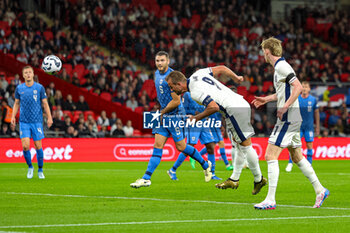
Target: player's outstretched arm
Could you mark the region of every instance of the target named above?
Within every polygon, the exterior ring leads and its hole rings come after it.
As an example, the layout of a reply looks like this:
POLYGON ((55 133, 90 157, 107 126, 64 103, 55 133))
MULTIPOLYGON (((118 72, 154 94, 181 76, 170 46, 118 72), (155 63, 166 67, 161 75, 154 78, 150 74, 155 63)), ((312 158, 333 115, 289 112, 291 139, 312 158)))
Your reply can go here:
POLYGON ((42 100, 42 104, 43 102, 44 109, 46 113, 48 118, 47 121, 47 125, 49 129, 51 127, 53 123, 53 119, 52 118, 50 109, 46 98, 45 98, 43 99, 42 100))
POLYGON ((15 99, 14 105, 13 106, 13 110, 11 118, 11 124, 15 126, 16 124, 16 117, 19 107, 20 102, 19 99, 15 99))
POLYGON ((216 101, 211 101, 207 106, 204 111, 191 117, 191 120, 194 119, 197 121, 198 121, 219 111, 220 110, 218 105, 214 102, 216 101))
POLYGON ((161 112, 162 116, 163 115, 170 112, 179 106, 181 102, 180 97, 179 95, 178 95, 174 92, 171 93, 172 99, 168 104, 161 112))
POLYGON ((217 79, 221 76, 228 77, 234 81, 239 84, 240 83, 243 81, 243 76, 239 76, 232 71, 232 70, 225 66, 221 65, 220 66, 216 66, 211 68, 212 72, 213 72, 213 76, 217 79))
POLYGON ((269 102, 273 101, 277 101, 277 94, 272 94, 272 95, 261 97, 255 96, 255 98, 252 102, 253 105, 257 108, 258 108, 269 102))
POLYGON ((299 80, 297 79, 296 79, 289 85, 293 86, 293 90, 290 96, 286 102, 285 103, 283 107, 284 108, 278 109, 277 113, 277 117, 281 120, 282 120, 283 115, 288 109, 296 100, 301 93, 302 91, 302 86, 299 80))

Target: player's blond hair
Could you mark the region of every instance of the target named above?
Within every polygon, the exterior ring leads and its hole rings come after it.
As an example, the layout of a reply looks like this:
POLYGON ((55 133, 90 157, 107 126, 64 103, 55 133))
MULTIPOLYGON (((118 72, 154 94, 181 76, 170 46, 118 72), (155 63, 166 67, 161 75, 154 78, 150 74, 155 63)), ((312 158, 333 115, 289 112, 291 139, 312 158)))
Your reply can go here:
POLYGON ((33 67, 32 67, 28 65, 26 67, 25 65, 22 69, 22 74, 24 70, 27 69, 32 69, 32 70, 34 74, 34 70, 33 67))
POLYGON ((187 79, 186 78, 184 74, 179 71, 173 71, 166 77, 166 81, 171 80, 174 85, 175 83, 175 85, 180 82, 186 82, 187 79))
POLYGON ((275 38, 271 37, 267 39, 262 41, 261 46, 264 49, 269 49, 272 55, 274 56, 281 57, 282 55, 282 42, 275 38))

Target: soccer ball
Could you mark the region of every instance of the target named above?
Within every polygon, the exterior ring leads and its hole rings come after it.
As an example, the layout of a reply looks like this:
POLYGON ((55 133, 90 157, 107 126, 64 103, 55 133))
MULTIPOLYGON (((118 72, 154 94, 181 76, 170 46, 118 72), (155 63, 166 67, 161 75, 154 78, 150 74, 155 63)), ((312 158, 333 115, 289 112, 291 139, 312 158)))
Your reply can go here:
POLYGON ((62 63, 60 59, 56 56, 54 55, 49 55, 45 57, 42 63, 42 65, 41 67, 44 71, 45 72, 49 74, 54 74, 60 71, 62 67, 62 63))

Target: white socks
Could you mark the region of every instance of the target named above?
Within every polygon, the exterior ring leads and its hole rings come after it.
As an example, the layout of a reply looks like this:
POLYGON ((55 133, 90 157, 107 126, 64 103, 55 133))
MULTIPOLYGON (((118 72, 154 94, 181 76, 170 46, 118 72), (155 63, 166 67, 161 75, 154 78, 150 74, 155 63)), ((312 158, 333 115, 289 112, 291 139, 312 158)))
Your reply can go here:
POLYGON ((251 144, 250 146, 240 146, 240 149, 245 157, 247 158, 248 165, 254 177, 254 182, 260 182, 262 177, 262 175, 259 164, 259 160, 258 156, 256 152, 253 148, 251 144))
POLYGON ((305 158, 301 158, 303 159, 297 163, 298 166, 302 172, 309 180, 313 186, 316 194, 317 195, 323 191, 324 189, 324 188, 319 181, 317 175, 316 175, 314 170, 309 162, 305 158))
POLYGON ((267 161, 268 167, 268 178, 269 182, 268 183, 269 185, 268 192, 267 196, 265 200, 273 202, 275 202, 275 197, 276 191, 279 175, 279 167, 278 160, 269 160, 271 161, 267 161))
POLYGON ((234 155, 234 167, 233 172, 230 178, 230 179, 235 180, 239 180, 244 164, 245 161, 244 156, 240 149, 240 147, 237 143, 236 145, 234 155))

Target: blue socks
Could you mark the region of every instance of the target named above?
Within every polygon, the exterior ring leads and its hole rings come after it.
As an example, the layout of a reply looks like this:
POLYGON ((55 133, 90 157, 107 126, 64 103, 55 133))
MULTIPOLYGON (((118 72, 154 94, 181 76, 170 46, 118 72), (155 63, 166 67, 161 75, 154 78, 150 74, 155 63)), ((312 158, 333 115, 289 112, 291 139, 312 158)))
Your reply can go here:
POLYGON ((182 152, 188 155, 192 158, 194 159, 201 164, 201 165, 204 170, 208 168, 209 165, 208 164, 202 157, 198 151, 198 150, 194 148, 194 147, 190 145, 186 145, 186 147, 184 151, 182 152))
POLYGON ((33 168, 31 160, 31 154, 29 150, 25 151, 23 149, 23 155, 27 164, 29 168, 33 168))
POLYGON ((293 163, 293 162, 290 155, 289 156, 289 163, 293 163))
POLYGON ((208 159, 212 164, 211 172, 214 174, 215 172, 215 155, 213 154, 208 154, 208 159))
POLYGON ((36 150, 37 154, 37 160, 39 169, 37 170, 40 172, 44 171, 43 170, 42 167, 43 169, 43 157, 44 157, 42 148, 38 150, 36 150))
POLYGON ((206 154, 207 152, 207 150, 205 146, 200 152, 201 157, 202 156, 206 154))
POLYGON ((152 157, 150 158, 147 169, 143 177, 142 178, 146 180, 150 180, 151 177, 154 171, 157 167, 159 164, 161 160, 162 154, 163 149, 154 148, 153 151, 152 157))
POLYGON ((175 163, 174 164, 174 165, 171 169, 172 172, 176 172, 177 168, 183 163, 187 156, 183 153, 180 153, 175 163))
POLYGON ((230 164, 229 163, 226 155, 225 148, 220 148, 220 154, 226 166, 230 164))
POLYGON ((313 154, 313 149, 307 149, 307 160, 308 160, 310 164, 312 164, 313 154))

